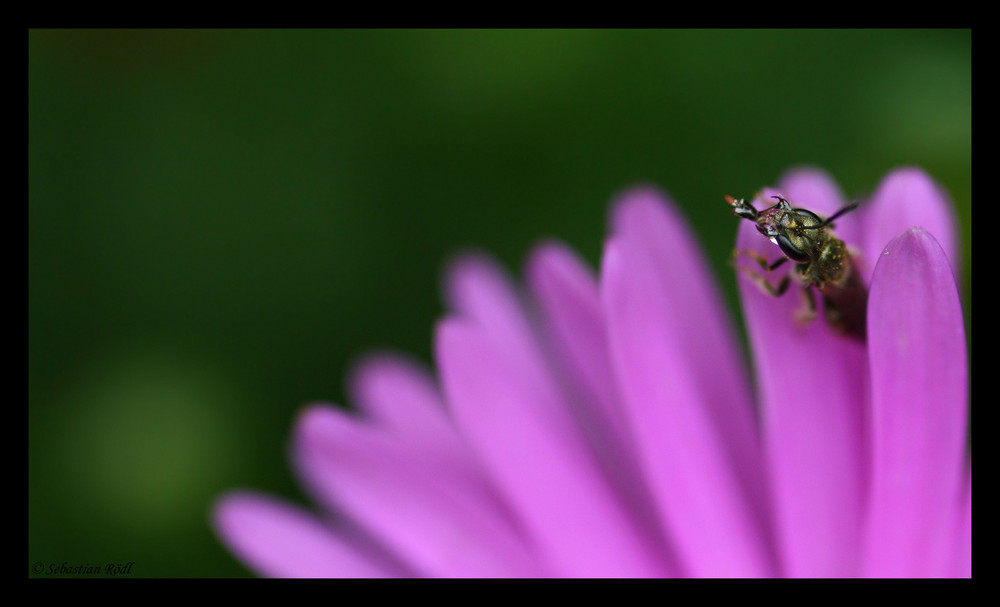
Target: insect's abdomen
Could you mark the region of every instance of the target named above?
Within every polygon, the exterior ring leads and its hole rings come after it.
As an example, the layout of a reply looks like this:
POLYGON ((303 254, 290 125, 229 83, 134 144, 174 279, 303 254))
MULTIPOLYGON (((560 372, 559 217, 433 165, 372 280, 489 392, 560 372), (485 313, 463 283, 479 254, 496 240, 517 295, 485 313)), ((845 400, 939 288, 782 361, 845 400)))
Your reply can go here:
POLYGON ((830 283, 820 291, 823 296, 826 320, 835 330, 864 341, 866 337, 867 289, 853 260, 849 258, 844 263, 845 268, 841 282, 836 284, 830 283))

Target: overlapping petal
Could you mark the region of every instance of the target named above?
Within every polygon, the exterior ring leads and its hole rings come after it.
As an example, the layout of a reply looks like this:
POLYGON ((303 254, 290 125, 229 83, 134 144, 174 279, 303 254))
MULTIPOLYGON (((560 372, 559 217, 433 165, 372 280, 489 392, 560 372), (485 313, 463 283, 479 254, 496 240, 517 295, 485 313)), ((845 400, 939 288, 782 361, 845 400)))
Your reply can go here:
POLYGON ((551 359, 560 365, 559 371, 565 374, 565 385, 575 388, 573 397, 585 401, 574 408, 587 435, 601 435, 598 440, 611 442, 607 450, 616 453, 629 452, 629 432, 612 370, 604 314, 597 280, 571 250, 557 242, 549 242, 538 247, 529 259, 526 278, 539 307, 539 329, 552 350, 551 359))
POLYGON ((467 258, 455 266, 450 275, 450 291, 457 315, 439 325, 436 342, 436 356, 445 393, 458 425, 543 552, 562 576, 654 576, 670 574, 664 554, 633 516, 607 478, 582 433, 565 396, 551 374, 515 291, 497 267, 480 258, 467 258))
POLYGON ((519 534, 480 476, 471 473, 470 467, 461 462, 448 462, 440 458, 428 459, 424 452, 411 449, 408 444, 336 408, 316 404, 302 413, 294 441, 294 459, 307 487, 327 509, 347 515, 388 546, 419 575, 453 577, 524 576, 539 575, 542 569, 520 539, 519 534))
POLYGON ((579 426, 610 482, 646 532, 652 537, 663 538, 662 524, 643 476, 637 451, 613 370, 599 285, 591 270, 568 247, 556 242, 546 242, 535 249, 529 258, 525 275, 537 305, 539 334, 546 344, 553 372, 559 379, 579 426))
POLYGON ((624 194, 614 209, 612 240, 606 245, 602 269, 602 285, 612 361, 639 451, 660 510, 685 574, 697 576, 765 576, 775 573, 766 528, 763 477, 749 386, 721 303, 709 278, 710 274, 685 223, 657 192, 644 188, 624 194))
POLYGON ((931 234, 921 228, 911 228, 891 241, 884 249, 875 268, 869 304, 869 346, 872 383, 873 437, 872 496, 866 534, 865 574, 880 577, 945 576, 954 571, 953 548, 964 505, 961 496, 965 493, 967 380, 964 326, 954 277, 944 251, 931 234))
POLYGON ((445 459, 450 466, 474 466, 464 441, 457 432, 449 416, 433 375, 415 362, 401 355, 381 353, 368 356, 357 364, 350 375, 350 393, 352 401, 359 410, 387 433, 407 444, 409 448, 425 457, 445 459))
MULTIPOLYGON (((866 427, 867 405, 867 369, 864 345, 837 333, 821 320, 796 321, 805 308, 800 286, 793 280, 786 295, 774 298, 747 278, 748 271, 764 275, 773 284, 789 272, 790 263, 769 274, 742 252, 750 251, 772 262, 781 257, 779 249, 758 233, 751 221, 742 221, 737 238, 737 278, 756 371, 758 394, 763 420, 763 435, 772 485, 777 540, 786 575, 797 577, 836 577, 857 575, 858 545, 867 481, 867 450, 866 427)), ((774 203, 769 197, 780 193, 799 206, 827 216, 845 205, 835 184, 823 173, 808 169, 785 175, 781 190, 766 189, 754 205, 760 210, 774 203)))

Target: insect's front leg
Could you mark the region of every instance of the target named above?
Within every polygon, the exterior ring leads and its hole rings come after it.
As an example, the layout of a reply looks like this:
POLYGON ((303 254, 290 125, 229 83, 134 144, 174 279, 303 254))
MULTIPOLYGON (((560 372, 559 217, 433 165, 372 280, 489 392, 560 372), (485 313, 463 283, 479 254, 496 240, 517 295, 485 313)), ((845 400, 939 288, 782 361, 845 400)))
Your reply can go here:
POLYGON ((734 251, 734 265, 738 271, 746 276, 750 279, 764 292, 774 297, 778 297, 784 294, 788 289, 790 282, 790 275, 786 275, 775 285, 770 284, 766 277, 749 268, 743 267, 736 263, 736 260, 739 256, 744 255, 754 260, 764 271, 769 272, 779 267, 786 262, 789 258, 782 257, 772 263, 767 260, 764 256, 752 251, 739 251, 734 251))
POLYGON ((764 271, 773 271, 788 261, 787 257, 782 256, 772 263, 767 260, 767 258, 754 251, 746 250, 736 250, 733 254, 734 265, 736 259, 741 256, 745 256, 754 260, 764 271))

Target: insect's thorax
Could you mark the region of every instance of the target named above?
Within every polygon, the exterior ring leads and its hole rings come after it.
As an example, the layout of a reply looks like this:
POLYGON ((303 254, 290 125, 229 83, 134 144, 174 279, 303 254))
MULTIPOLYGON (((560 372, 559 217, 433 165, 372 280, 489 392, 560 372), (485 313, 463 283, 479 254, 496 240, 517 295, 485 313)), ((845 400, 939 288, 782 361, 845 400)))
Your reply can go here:
POLYGON ((827 286, 838 286, 844 283, 850 271, 850 266, 847 248, 843 241, 827 233, 815 249, 811 261, 797 265, 796 270, 800 279, 821 289, 827 286))

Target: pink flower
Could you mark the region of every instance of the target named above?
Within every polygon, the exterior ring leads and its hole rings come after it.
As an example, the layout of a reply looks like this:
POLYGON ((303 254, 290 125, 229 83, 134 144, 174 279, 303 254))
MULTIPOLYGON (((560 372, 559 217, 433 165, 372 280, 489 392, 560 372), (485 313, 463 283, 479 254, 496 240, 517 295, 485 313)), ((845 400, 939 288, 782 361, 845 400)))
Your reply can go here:
MULTIPOLYGON (((737 273, 754 367, 748 374, 733 329, 692 230, 665 196, 647 187, 627 192, 615 203, 598 279, 566 246, 552 242, 540 245, 527 260, 524 293, 488 257, 467 255, 448 269, 446 294, 451 311, 436 327, 437 376, 399 355, 377 355, 361 363, 350 378, 356 414, 327 405, 311 405, 299 416, 292 441, 292 463, 319 507, 312 511, 246 490, 224 495, 214 507, 214 525, 223 542, 251 569, 266 576, 621 577, 674 576, 715 577, 967 577, 971 575, 971 465, 966 450, 968 393, 965 334, 954 273, 959 266, 953 216, 945 195, 918 169, 892 171, 860 209, 837 219, 835 233, 853 248, 868 286, 867 343, 839 335, 821 320, 797 323, 798 296, 771 297, 737 273)), ((805 168, 786 175, 778 192, 797 205, 827 217, 845 203, 835 184, 823 173, 805 168)), ((737 246, 775 260, 781 253, 748 223, 729 216, 719 193, 719 213, 739 227, 737 246)))

